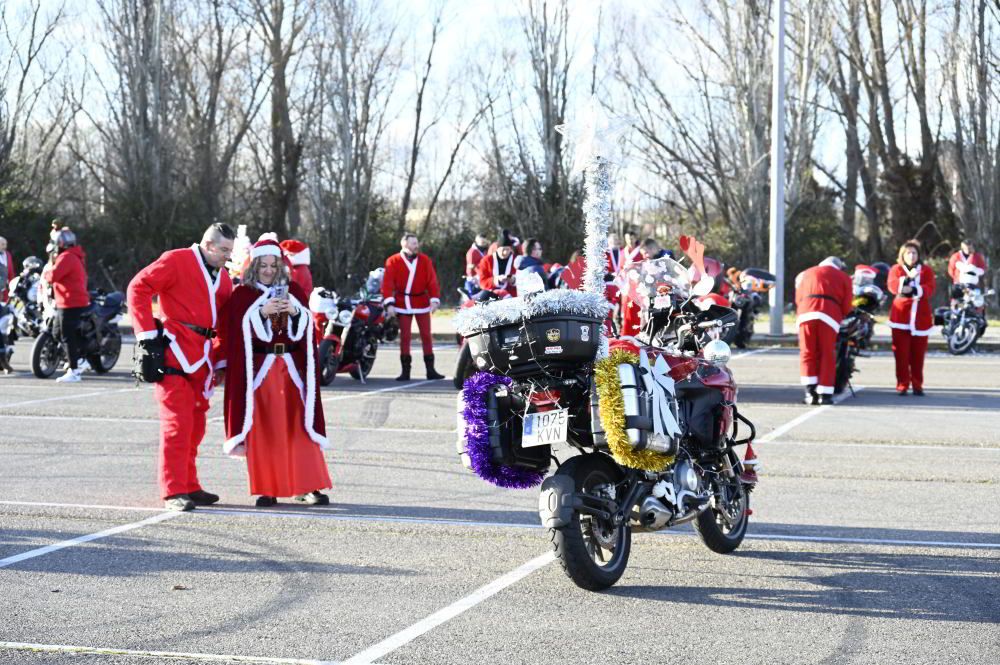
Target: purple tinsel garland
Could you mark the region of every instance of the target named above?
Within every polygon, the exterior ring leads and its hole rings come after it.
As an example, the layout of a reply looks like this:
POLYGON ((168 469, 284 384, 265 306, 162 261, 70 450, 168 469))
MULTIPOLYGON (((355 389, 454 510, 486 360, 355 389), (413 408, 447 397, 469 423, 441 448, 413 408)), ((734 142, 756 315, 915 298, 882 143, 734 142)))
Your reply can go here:
POLYGON ((481 371, 465 380, 463 390, 463 416, 465 424, 464 433, 467 453, 474 473, 484 480, 499 487, 514 489, 527 489, 538 485, 543 481, 545 473, 493 463, 490 459, 490 453, 486 398, 491 387, 498 384, 511 385, 512 380, 508 377, 481 371))

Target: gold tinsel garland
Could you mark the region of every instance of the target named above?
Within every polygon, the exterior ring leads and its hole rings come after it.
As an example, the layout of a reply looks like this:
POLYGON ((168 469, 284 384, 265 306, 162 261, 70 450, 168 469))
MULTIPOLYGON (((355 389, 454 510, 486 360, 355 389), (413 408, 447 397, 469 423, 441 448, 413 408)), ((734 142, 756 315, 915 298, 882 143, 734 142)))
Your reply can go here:
POLYGON ((640 361, 636 354, 622 349, 615 349, 607 357, 597 361, 594 367, 595 380, 597 389, 600 421, 612 456, 619 464, 632 468, 654 472, 661 471, 674 461, 674 457, 648 450, 637 451, 631 448, 625 426, 625 409, 618 369, 619 364, 636 364, 640 361))

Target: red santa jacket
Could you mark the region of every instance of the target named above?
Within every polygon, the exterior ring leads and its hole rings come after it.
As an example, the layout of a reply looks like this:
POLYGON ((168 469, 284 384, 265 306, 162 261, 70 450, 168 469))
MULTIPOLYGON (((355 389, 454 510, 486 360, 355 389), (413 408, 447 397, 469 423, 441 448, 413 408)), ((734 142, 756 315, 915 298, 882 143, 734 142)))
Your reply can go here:
POLYGON ((7 302, 9 293, 9 285, 16 275, 13 256, 10 251, 6 250, 0 253, 0 271, 3 271, 6 277, 3 288, 0 292, 0 302, 7 302))
POLYGON ((222 268, 212 281, 197 244, 187 248, 167 251, 133 278, 127 289, 128 308, 132 318, 136 339, 140 341, 156 337, 157 330, 152 310, 152 298, 158 296, 159 303, 159 317, 162 321, 165 335, 170 341, 168 357, 168 365, 192 374, 207 363, 211 371, 226 366, 221 345, 226 333, 225 327, 221 327, 220 313, 231 295, 233 288, 229 274, 222 268), (211 340, 184 324, 217 330, 217 336, 211 340))
POLYGON ((852 310, 853 286, 851 278, 844 272, 832 266, 815 266, 804 271, 797 276, 795 282, 796 286, 795 299, 797 311, 797 325, 812 320, 821 320, 839 332, 841 320, 852 310))
POLYGON ((85 264, 85 254, 81 246, 74 246, 66 249, 58 254, 53 263, 47 264, 42 273, 42 278, 48 283, 53 285, 56 307, 62 309, 86 307, 91 303, 87 286, 87 274, 85 264))
POLYGON ((970 256, 959 250, 950 257, 948 269, 948 274, 954 284, 964 284, 972 286, 978 285, 981 277, 985 274, 987 265, 985 259, 981 253, 975 252, 970 256))
POLYGON ((889 326, 894 329, 905 330, 916 336, 929 336, 933 326, 933 316, 930 300, 935 290, 936 282, 934 271, 929 267, 919 262, 912 270, 897 263, 890 269, 887 285, 890 292, 895 295, 890 311, 889 326), (905 287, 909 287, 909 293, 903 293, 905 287))
POLYGON ((298 285, 306 294, 310 294, 313 289, 313 280, 309 265, 292 265, 290 270, 292 282, 298 285))
POLYGON ((308 310, 308 297, 299 285, 293 282, 289 286, 289 299, 297 313, 285 318, 285 327, 276 330, 271 320, 261 315, 260 309, 272 295, 270 289, 263 291, 258 286, 241 285, 233 292, 222 313, 226 333, 223 341, 227 368, 224 403, 226 438, 223 451, 232 456, 245 456, 245 441, 254 423, 254 393, 276 362, 285 362, 296 389, 288 397, 303 400, 304 429, 314 443, 325 449, 330 447, 326 434, 324 413, 319 395, 319 371, 312 313, 308 310), (286 351, 281 354, 274 353, 276 344, 284 344, 286 351))
POLYGON ((507 285, 505 281, 502 285, 499 277, 504 276, 511 277, 517 272, 515 264, 516 255, 512 252, 506 260, 500 259, 496 253, 489 254, 480 261, 477 270, 480 288, 487 290, 494 290, 505 289, 516 297, 516 287, 507 285))
POLYGON ((401 251, 391 256, 386 260, 382 286, 383 303, 387 306, 392 304, 400 314, 419 314, 431 311, 431 303, 440 303, 440 290, 433 262, 426 254, 420 253, 414 258, 410 258, 401 251))
POLYGON ((466 263, 465 274, 467 278, 471 278, 476 277, 478 264, 486 254, 474 244, 466 251, 465 259, 466 263))

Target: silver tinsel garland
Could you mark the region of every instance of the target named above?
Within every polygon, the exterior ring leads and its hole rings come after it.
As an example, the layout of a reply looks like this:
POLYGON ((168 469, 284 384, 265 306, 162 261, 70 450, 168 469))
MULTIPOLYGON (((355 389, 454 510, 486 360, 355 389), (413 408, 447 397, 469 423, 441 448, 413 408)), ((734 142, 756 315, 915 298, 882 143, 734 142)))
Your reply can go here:
MULTIPOLYGON (((605 298, 606 286, 604 277, 607 270, 606 265, 607 238, 611 223, 611 197, 612 191, 609 160, 601 155, 593 155, 586 168, 584 211, 585 217, 585 252, 586 266, 583 287, 586 292, 605 298)), ((603 325, 600 330, 599 358, 607 356, 609 347, 603 325)))
POLYGON ((473 307, 460 310, 454 319, 457 331, 465 337, 480 330, 497 326, 518 323, 524 319, 560 313, 579 315, 602 320, 607 316, 610 306, 603 293, 598 294, 562 289, 555 289, 525 297, 516 297, 479 304, 473 307))

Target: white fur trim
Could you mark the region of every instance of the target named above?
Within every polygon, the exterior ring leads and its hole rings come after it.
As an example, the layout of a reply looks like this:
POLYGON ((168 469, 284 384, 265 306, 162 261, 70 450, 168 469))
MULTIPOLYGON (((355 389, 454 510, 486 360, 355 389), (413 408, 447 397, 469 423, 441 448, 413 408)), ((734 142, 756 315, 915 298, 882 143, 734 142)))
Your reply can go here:
POLYGON ((430 299, 431 303, 440 303, 440 298, 432 298, 430 299))
POLYGON ((817 385, 816 390, 817 394, 828 394, 830 395, 834 394, 834 386, 829 386, 817 385))
MULTIPOLYGON (((252 313, 249 319, 255 336, 263 342, 270 342, 273 338, 273 331, 271 325, 270 317, 265 318, 262 313, 262 308, 263 302, 260 307, 255 304, 251 309, 252 313)), ((268 298, 265 293, 262 297, 265 303, 268 298)), ((257 302, 262 302, 259 298, 257 302)))
POLYGON ((814 385, 818 383, 818 376, 801 376, 800 379, 801 385, 814 385))
POLYGON ((431 307, 426 308, 410 309, 404 310, 397 308, 397 314, 402 315, 415 315, 420 314, 427 313, 431 312, 431 307))
POLYGON ((290 262, 293 266, 306 265, 310 265, 311 259, 309 247, 297 253, 287 253, 286 255, 290 262))
POLYGON ((410 293, 419 262, 419 255, 417 255, 411 263, 406 257, 405 253, 401 251, 400 255, 408 271, 408 276, 406 286, 404 292, 404 297, 405 311, 408 312, 412 311, 411 306, 410 293))
POLYGON ((264 240, 270 240, 276 243, 280 242, 278 236, 276 232, 266 232, 261 234, 258 238, 257 242, 264 240))
POLYGON ((311 320, 307 313, 309 310, 291 294, 289 294, 289 301, 297 308, 298 312, 295 316, 289 316, 287 323, 287 331, 290 339, 295 342, 300 341, 303 337, 305 333, 305 327, 311 324, 311 320))
POLYGON ((394 304, 395 300, 395 298, 394 297, 390 297, 383 300, 383 304, 386 308, 387 307, 394 304))
POLYGON ((157 330, 137 332, 134 335, 137 341, 143 341, 156 338, 159 334, 157 330))
POLYGON ((821 321, 832 327, 835 331, 839 332, 840 328, 840 322, 836 320, 826 313, 817 311, 804 313, 798 316, 796 322, 797 327, 808 321, 817 320, 821 321))
POLYGON ((282 253, 280 247, 276 245, 264 245, 260 247, 252 247, 250 254, 251 260, 265 256, 271 256, 280 257, 282 253))

